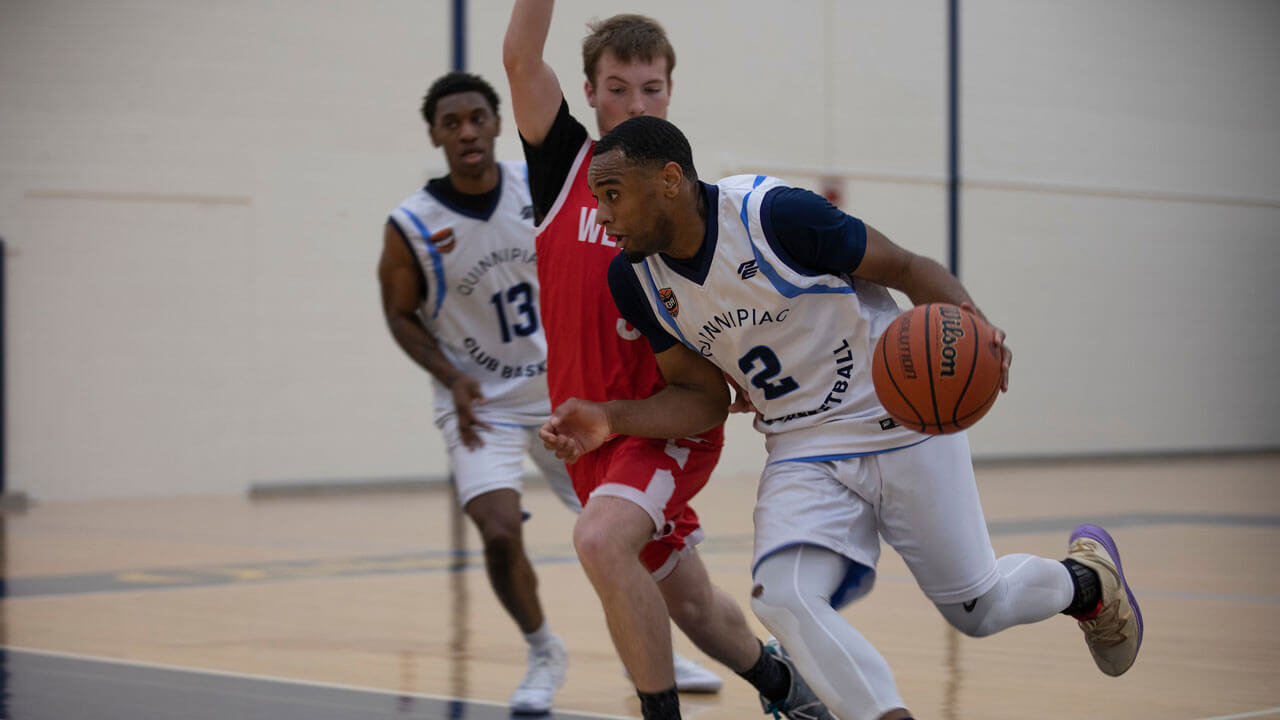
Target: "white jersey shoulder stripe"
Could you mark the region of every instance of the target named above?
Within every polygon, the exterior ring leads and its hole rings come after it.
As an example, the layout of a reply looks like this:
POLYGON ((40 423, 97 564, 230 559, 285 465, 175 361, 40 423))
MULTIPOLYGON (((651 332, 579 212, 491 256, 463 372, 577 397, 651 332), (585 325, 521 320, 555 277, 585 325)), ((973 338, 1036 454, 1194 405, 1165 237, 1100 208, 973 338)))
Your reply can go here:
MULTIPOLYGON (((769 179, 762 175, 756 175, 751 188, 743 197, 739 216, 750 239, 753 253, 760 271, 781 295, 788 298, 794 298, 804 294, 854 294, 854 288, 849 284, 844 283, 831 285, 820 282, 813 284, 810 277, 810 284, 796 285, 783 275, 798 274, 773 252, 769 252, 767 258, 761 248, 762 240, 765 247, 769 247, 769 238, 761 223, 761 208, 765 193, 756 194, 756 190, 769 179), (780 272, 779 266, 787 269, 780 272)), ((779 181, 773 180, 765 192, 780 185, 779 181)))
POLYGON ((439 252, 430 241, 431 233, 423 221, 415 214, 402 204, 398 209, 405 214, 415 226, 424 241, 424 245, 429 252, 432 262, 432 266, 435 277, 435 300, 432 315, 433 319, 438 315, 446 293, 446 289, 443 264, 443 260, 439 252))
POLYGON ((535 234, 540 234, 554 219, 567 200, 587 152, 592 147, 592 140, 588 136, 584 141, 574 161, 555 201, 547 214, 535 228, 535 234))
POLYGON ((680 342, 691 349, 697 350, 687 339, 672 316, 661 304, 661 298, 656 284, 654 280, 650 263, 657 261, 655 256, 651 256, 642 262, 645 272, 645 278, 648 284, 648 289, 645 295, 653 311, 653 315, 661 319, 662 323, 669 329, 680 342))

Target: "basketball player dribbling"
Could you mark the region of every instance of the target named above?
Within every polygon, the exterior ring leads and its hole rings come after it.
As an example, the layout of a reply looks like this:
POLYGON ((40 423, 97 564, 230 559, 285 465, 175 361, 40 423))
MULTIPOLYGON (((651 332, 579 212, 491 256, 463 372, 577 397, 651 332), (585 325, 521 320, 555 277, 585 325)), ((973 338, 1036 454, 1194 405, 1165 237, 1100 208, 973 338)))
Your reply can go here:
MULTIPOLYGON (((1068 558, 1060 562, 1023 553, 995 558, 983 516, 965 434, 925 436, 895 424, 878 402, 871 382, 871 348, 899 311, 885 287, 901 290, 916 304, 945 301, 977 312, 962 285, 939 264, 896 246, 879 232, 812 193, 764 176, 734 176, 712 184, 699 183, 688 142, 674 125, 655 117, 636 117, 618 125, 595 146, 587 183, 599 199, 596 219, 623 249, 608 269, 611 292, 623 316, 649 339, 668 387, 651 397, 600 402, 571 399, 557 405, 541 437, 570 463, 614 433, 647 437, 683 437, 724 421, 729 398, 725 374, 748 392, 769 451, 756 503, 752 609, 777 637, 820 699, 842 720, 910 719, 885 658, 836 610, 871 591, 882 537, 902 555, 920 587, 951 625, 976 638, 1062 613, 1077 618, 1098 668, 1109 675, 1122 675, 1134 662, 1142 639, 1142 618, 1123 574, 1115 542, 1102 528, 1083 524, 1070 535, 1068 558)), ((1002 352, 1002 390, 1007 390, 1010 355, 999 330, 990 341, 1002 352)))
MULTIPOLYGON (((616 436, 583 457, 571 469, 574 487, 585 506, 573 530, 579 560, 601 601, 614 645, 637 690, 645 720, 679 718, 668 614, 700 649, 740 674, 761 692, 763 704, 795 718, 830 718, 785 659, 766 650, 750 632, 740 607, 723 591, 712 585, 694 545, 702 535, 697 516, 687 503, 706 482, 721 452, 722 428, 716 422, 677 440, 616 436)), ((550 0, 516 0, 504 43, 503 59, 511 85, 513 113, 524 144, 536 219, 540 305, 548 342, 548 384, 553 408, 571 396, 602 400, 612 397, 645 398, 664 387, 653 354, 639 332, 621 318, 609 295, 605 274, 618 246, 594 224, 595 203, 585 177, 594 145, 584 127, 570 115, 556 74, 542 57, 554 5, 550 0)), ((675 55, 660 25, 645 17, 621 14, 594 25, 583 46, 586 94, 602 134, 632 115, 666 115, 675 55)))

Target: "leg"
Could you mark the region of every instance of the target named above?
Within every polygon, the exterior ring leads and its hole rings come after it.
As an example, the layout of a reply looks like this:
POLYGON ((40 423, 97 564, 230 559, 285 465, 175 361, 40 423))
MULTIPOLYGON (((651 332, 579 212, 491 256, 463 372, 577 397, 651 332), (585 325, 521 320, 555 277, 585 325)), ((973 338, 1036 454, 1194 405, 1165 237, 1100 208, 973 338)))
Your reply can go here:
POLYGON ((520 494, 523 459, 528 443, 526 431, 521 428, 497 425, 483 433, 484 447, 469 450, 460 441, 455 424, 446 419, 443 428, 457 484, 460 503, 479 531, 483 543, 488 577, 498 599, 520 628, 529 646, 526 675, 511 697, 511 706, 514 711, 530 713, 549 712, 555 693, 565 680, 568 660, 564 644, 549 629, 537 596, 537 580, 523 546, 520 494))
POLYGON ((754 575, 756 585, 753 591, 752 608, 761 621, 780 639, 800 673, 827 707, 843 720, 886 720, 909 717, 895 684, 891 669, 876 649, 831 606, 830 600, 850 575, 851 561, 830 550, 812 545, 798 545, 777 551, 760 562, 754 575))
POLYGON ((479 495, 466 504, 465 510, 479 531, 483 542, 488 578, 498 599, 524 633, 531 633, 543 626, 544 618, 537 594, 537 578, 524 550, 521 527, 522 517, 518 493, 511 489, 501 489, 479 495))
POLYGON ((1059 613, 1071 603, 1073 585, 1070 572, 1060 562, 1028 555, 1010 555, 996 561, 978 495, 966 437, 962 434, 935 437, 922 444, 873 457, 884 487, 879 513, 883 537, 901 554, 924 592, 952 625, 969 636, 985 636, 1017 624, 1036 622, 1059 613))
POLYGON ((674 687, 670 630, 666 606, 654 580, 638 558, 641 548, 651 540, 655 529, 650 514, 633 502, 616 496, 600 495, 589 499, 574 528, 574 542, 580 561, 602 604, 613 642, 638 691, 645 693, 661 692, 674 687))
POLYGON ((1036 622, 1064 612, 1078 618, 1094 661, 1108 675, 1120 675, 1132 665, 1142 641, 1142 618, 1123 574, 1114 540, 1102 529, 1087 524, 1073 531, 1068 559, 1062 562, 1023 554, 1004 556, 996 563, 982 513, 965 435, 940 436, 914 447, 877 456, 887 498, 881 509, 882 533, 904 557, 920 585, 950 623, 968 635, 985 636, 1017 624, 1036 622))
POLYGON ((748 626, 741 608, 727 593, 712 584, 700 557, 692 547, 681 553, 678 565, 657 584, 671 618, 699 648, 737 673, 744 672, 753 666, 760 657, 760 645, 748 626))

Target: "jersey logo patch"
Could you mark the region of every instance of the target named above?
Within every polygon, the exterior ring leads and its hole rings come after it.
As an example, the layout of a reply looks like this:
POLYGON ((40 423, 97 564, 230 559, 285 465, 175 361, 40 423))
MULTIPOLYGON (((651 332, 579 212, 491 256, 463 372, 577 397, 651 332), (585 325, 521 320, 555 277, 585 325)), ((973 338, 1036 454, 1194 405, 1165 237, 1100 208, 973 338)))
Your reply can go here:
POLYGON ((678 316, 679 308, 678 301, 671 288, 661 288, 658 292, 659 297, 669 314, 674 318, 678 316))
POLYGON ((534 215, 534 209, 532 205, 527 205, 522 208, 521 213, 521 219, 532 219, 534 215))
POLYGON ((454 249, 456 245, 456 238, 453 232, 452 228, 446 228, 431 235, 429 240, 440 252, 447 253, 454 249))
POLYGON ((899 427, 898 423, 890 417, 879 420, 879 424, 882 430, 889 430, 894 428, 899 427))
POLYGON ((738 273, 743 280, 748 280, 757 274, 758 270, 757 262, 753 259, 740 264, 737 270, 738 273))

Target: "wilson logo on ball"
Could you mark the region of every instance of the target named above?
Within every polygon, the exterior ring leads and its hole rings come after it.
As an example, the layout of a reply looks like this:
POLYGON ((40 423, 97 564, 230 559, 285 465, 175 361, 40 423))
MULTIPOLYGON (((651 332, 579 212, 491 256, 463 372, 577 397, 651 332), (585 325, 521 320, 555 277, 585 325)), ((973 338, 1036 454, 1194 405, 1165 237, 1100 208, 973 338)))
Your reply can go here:
POLYGON ((941 357, 940 364, 940 377, 951 377, 955 376, 957 350, 955 345, 965 334, 962 324, 962 314, 959 308, 940 304, 937 311, 941 318, 940 329, 940 335, 942 346, 939 352, 941 357))

